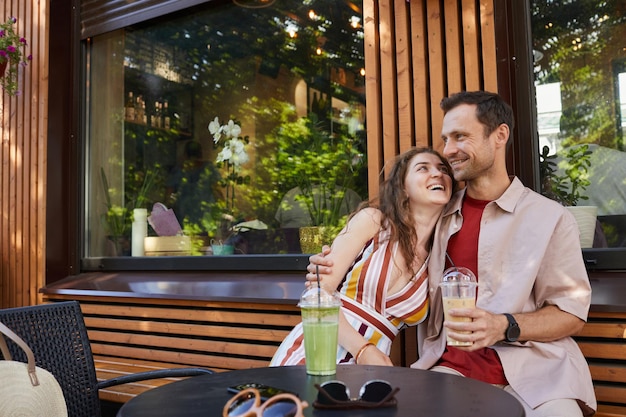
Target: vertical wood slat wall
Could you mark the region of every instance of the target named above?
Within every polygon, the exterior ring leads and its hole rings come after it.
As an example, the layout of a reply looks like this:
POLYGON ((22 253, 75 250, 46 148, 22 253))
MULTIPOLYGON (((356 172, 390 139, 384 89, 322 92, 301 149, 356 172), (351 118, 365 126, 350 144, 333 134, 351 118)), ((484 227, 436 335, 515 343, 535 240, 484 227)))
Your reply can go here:
POLYGON ((494 15, 494 0, 364 0, 364 15, 368 156, 368 183, 371 197, 376 196, 381 173, 389 168, 385 163, 411 146, 431 146, 440 151, 444 148, 440 136, 442 115, 438 102, 446 95, 463 90, 480 90, 497 91, 496 57, 494 15))
POLYGON ((11 17, 17 18, 16 29, 18 34, 28 41, 27 54, 33 54, 33 60, 28 66, 19 68, 20 95, 13 97, 0 90, 0 304, 0 308, 36 304, 41 300, 37 290, 44 284, 44 258, 45 208, 46 204, 45 189, 47 126, 47 61, 48 57, 47 38, 47 1, 29 0, 3 0, 0 10, 0 20, 4 22, 11 17))

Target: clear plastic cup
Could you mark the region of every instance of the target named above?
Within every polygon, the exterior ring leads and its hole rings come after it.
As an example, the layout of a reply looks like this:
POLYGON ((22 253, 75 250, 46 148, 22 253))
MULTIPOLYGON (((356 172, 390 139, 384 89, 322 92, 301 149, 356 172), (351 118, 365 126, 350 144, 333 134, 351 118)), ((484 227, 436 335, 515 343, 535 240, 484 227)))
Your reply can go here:
POLYGON ((303 291, 299 304, 301 311, 303 325, 306 367, 306 372, 311 375, 334 375, 336 371, 336 362, 338 339, 339 309, 341 305, 340 297, 338 292, 330 293, 316 286, 303 291))
MULTIPOLYGON (((472 318, 451 316, 448 313, 450 309, 457 308, 475 308, 476 294, 478 284, 476 277, 472 271, 464 267, 451 267, 444 272, 440 286, 443 300, 444 316, 446 321, 467 322, 472 318)), ((459 341, 446 336, 448 346, 470 346, 472 342, 459 341)))

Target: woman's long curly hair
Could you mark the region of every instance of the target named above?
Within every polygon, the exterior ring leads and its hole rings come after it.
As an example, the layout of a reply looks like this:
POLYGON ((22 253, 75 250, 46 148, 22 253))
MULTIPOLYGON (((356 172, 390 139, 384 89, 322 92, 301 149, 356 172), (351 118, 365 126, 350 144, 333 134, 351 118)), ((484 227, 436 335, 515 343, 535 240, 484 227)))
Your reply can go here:
MULTIPOLYGON (((418 154, 427 153, 437 156, 448 169, 449 174, 452 170, 446 159, 435 150, 425 147, 415 147, 397 156, 387 177, 381 185, 377 203, 378 208, 382 213, 382 227, 390 229, 390 242, 399 242, 399 248, 405 259, 407 270, 413 274, 417 272, 413 267, 416 257, 416 248, 418 237, 415 228, 415 223, 410 210, 410 202, 405 189, 405 181, 410 161, 418 154)), ((451 174, 452 182, 452 192, 456 190, 456 183, 451 174)))

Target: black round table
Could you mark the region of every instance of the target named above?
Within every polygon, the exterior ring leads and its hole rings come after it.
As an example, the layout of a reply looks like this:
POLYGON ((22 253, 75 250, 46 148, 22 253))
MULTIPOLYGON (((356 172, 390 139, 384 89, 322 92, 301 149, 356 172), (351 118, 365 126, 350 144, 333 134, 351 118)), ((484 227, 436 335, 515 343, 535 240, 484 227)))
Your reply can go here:
POLYGON ((252 382, 265 384, 298 393, 301 399, 308 401, 309 405, 304 411, 304 416, 333 417, 345 416, 356 417, 364 416, 375 417, 413 417, 417 416, 444 417, 524 417, 523 407, 515 398, 501 389, 479 381, 447 374, 401 367, 339 365, 335 376, 318 377, 307 375, 303 366, 260 368, 233 371, 195 377, 172 383, 144 392, 123 405, 116 417, 221 417, 223 406, 233 396, 226 390, 230 386, 252 382), (382 379, 401 389, 396 395, 398 407, 363 410, 319 410, 312 407, 318 391, 313 384, 331 380, 342 380, 350 389, 352 398, 358 396, 360 387, 366 382, 375 379, 382 379))

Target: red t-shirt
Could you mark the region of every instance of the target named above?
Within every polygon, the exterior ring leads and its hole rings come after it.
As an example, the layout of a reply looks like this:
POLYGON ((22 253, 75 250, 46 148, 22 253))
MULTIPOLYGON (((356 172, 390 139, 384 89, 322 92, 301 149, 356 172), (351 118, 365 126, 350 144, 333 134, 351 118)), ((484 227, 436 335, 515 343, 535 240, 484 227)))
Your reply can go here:
MULTIPOLYGON (((454 265, 467 267, 474 272, 478 280, 478 241, 482 214, 489 201, 475 200, 466 195, 463 202, 461 212, 463 219, 463 223, 459 232, 451 237, 448 244, 447 251, 454 265)), ((508 385, 501 363, 497 354, 493 349, 485 348, 471 352, 467 352, 454 347, 447 347, 437 364, 457 370, 465 376, 492 384, 508 385)), ((452 266, 448 259, 446 267, 452 266)))

